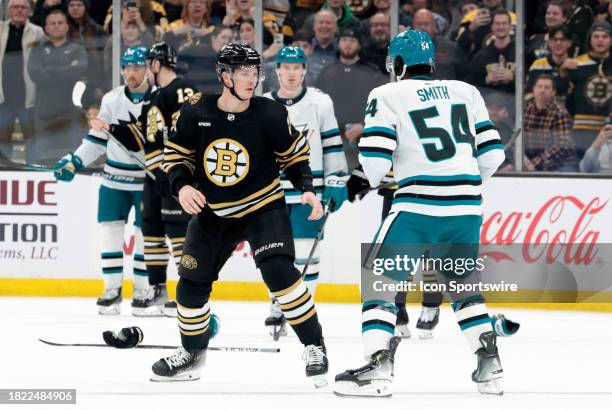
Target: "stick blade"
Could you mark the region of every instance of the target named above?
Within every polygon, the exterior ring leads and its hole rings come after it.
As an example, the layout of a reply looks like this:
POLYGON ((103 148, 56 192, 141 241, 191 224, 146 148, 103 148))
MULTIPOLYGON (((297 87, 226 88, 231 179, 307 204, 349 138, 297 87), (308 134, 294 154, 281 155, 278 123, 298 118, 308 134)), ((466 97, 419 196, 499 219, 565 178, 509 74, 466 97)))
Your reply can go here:
POLYGON ((86 84, 82 81, 77 81, 74 86, 72 93, 72 101, 73 105, 77 107, 82 108, 82 98, 84 93, 86 89, 86 84))

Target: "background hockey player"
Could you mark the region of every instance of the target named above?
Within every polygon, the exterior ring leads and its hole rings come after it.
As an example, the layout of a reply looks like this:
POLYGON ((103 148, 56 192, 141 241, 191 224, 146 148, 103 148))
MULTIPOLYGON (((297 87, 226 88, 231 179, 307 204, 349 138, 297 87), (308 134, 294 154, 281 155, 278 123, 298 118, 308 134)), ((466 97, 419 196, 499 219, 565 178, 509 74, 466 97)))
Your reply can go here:
MULTIPOLYGON (((388 52, 388 67, 399 81, 375 88, 370 94, 366 111, 364 135, 359 144, 359 160, 371 186, 376 186, 392 167, 399 186, 390 213, 382 223, 373 241, 377 246, 373 257, 386 257, 391 244, 412 244, 401 248, 407 257, 417 259, 429 249, 431 258, 455 257, 476 259, 482 218, 481 197, 482 185, 497 169, 504 159, 503 144, 489 117, 482 96, 473 86, 457 81, 435 81, 430 78, 435 65, 434 43, 426 32, 409 30, 398 34, 390 44, 388 52), (445 244, 445 254, 436 244, 445 244)), ((390 396, 394 356, 399 340, 394 334, 397 309, 393 300, 380 300, 380 295, 364 297, 362 321, 362 337, 365 355, 369 361, 364 367, 337 375, 335 393, 342 396, 390 396)), ((482 296, 478 292, 466 291, 459 294, 449 294, 460 327, 478 361, 478 366, 471 376, 481 393, 502 394, 501 379, 503 373, 497 350, 496 339, 482 296)), ((459 275, 449 271, 438 275, 438 281, 446 284, 451 280, 467 283, 478 283, 479 271, 459 275)), ((391 281, 406 280, 407 271, 392 271, 384 273, 391 281)))
MULTIPOLYGON (((279 81, 280 88, 264 95, 286 106, 293 126, 307 136, 310 147, 310 166, 312 170, 315 192, 324 205, 333 198, 332 212, 338 210, 347 197, 346 182, 348 169, 332 101, 328 95, 315 88, 303 86, 307 65, 307 57, 301 48, 294 46, 285 46, 276 56, 276 71, 279 81)), ((284 190, 290 217, 296 252, 295 266, 302 273, 318 232, 321 226, 321 221, 309 221, 306 216, 310 213, 310 207, 301 203, 301 192, 295 189, 286 175, 281 174, 281 184, 284 190)), ((303 279, 314 297, 316 282, 319 275, 320 252, 317 247, 303 279)), ((273 333, 277 339, 280 326, 284 334, 284 324, 282 312, 277 301, 273 299, 270 317, 266 319, 266 325, 274 327, 273 333)))
POLYGON ((182 254, 189 215, 183 211, 180 205, 172 195, 167 175, 161 168, 164 148, 173 119, 178 116, 181 105, 194 94, 195 88, 189 83, 177 77, 175 72, 177 60, 176 51, 169 45, 162 42, 153 45, 148 51, 147 58, 150 79, 157 88, 149 92, 145 98, 139 121, 141 125, 144 138, 141 144, 128 133, 117 137, 129 150, 138 151, 144 145, 146 167, 156 176, 155 180, 146 175, 144 184, 142 218, 142 229, 144 240, 144 257, 150 285, 150 294, 137 307, 142 309, 142 314, 146 316, 159 316, 163 315, 176 316, 176 302, 169 302, 166 284, 169 255, 168 241, 170 243, 173 260, 178 266, 182 254))
POLYGON ((173 194, 177 195, 182 206, 188 213, 196 215, 189 223, 179 274, 180 278, 177 288, 178 322, 182 345, 172 356, 161 359, 153 365, 152 381, 193 380, 199 378, 209 340, 210 305, 209 297, 219 272, 239 242, 247 240, 254 251, 254 259, 268 288, 278 300, 285 316, 305 348, 306 374, 318 386, 325 384, 328 363, 320 325, 312 296, 294 265, 294 247, 290 223, 279 175, 283 171, 298 191, 302 192, 301 201, 313 207, 308 219, 319 219, 324 211, 314 192, 312 175, 308 162, 309 147, 306 138, 292 126, 285 106, 266 98, 252 97, 261 75, 261 58, 255 50, 244 44, 230 44, 220 49, 217 59, 217 74, 224 87, 222 95, 205 98, 198 92, 180 110, 175 129, 166 144, 164 155, 164 170, 168 173, 173 194))
POLYGON ((139 314, 138 307, 147 296, 148 282, 142 247, 142 237, 140 229, 142 223, 141 212, 142 191, 145 173, 133 159, 112 140, 108 138, 108 131, 114 135, 126 134, 131 136, 142 149, 136 154, 143 159, 141 138, 136 123, 141 111, 142 101, 149 87, 146 75, 146 48, 128 48, 121 58, 122 74, 127 85, 118 87, 103 96, 99 115, 91 121, 92 128, 76 151, 65 156, 54 166, 56 179, 69 182, 74 178, 75 172, 89 165, 105 153, 107 158, 104 168, 105 176, 101 181, 98 204, 98 221, 101 225, 102 267, 104 279, 104 294, 97 301, 100 314, 119 314, 122 297, 124 232, 130 211, 133 207, 135 215, 135 232, 134 275, 133 314, 139 314))

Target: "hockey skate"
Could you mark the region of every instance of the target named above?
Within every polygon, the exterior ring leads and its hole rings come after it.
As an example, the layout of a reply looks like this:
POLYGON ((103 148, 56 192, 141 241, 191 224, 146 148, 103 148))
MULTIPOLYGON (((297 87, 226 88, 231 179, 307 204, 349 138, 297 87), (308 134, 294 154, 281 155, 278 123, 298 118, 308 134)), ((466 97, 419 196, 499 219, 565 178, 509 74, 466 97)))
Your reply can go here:
POLYGON ((326 354, 326 348, 322 337, 319 345, 306 345, 303 355, 303 359, 306 363, 306 367, 305 371, 308 378, 313 381, 316 388, 324 387, 328 384, 326 376, 328 371, 328 360, 326 354))
POLYGON ((104 293, 101 297, 97 299, 98 311, 99 315, 118 315, 121 313, 122 287, 112 289, 105 289, 104 293))
POLYGON ((404 338, 411 338, 411 333, 408 327, 409 319, 406 309, 405 305, 396 305, 398 309, 397 316, 396 326, 395 331, 395 335, 404 338))
POLYGON ((369 363, 360 368, 352 370, 348 370, 335 376, 336 385, 333 393, 341 397, 378 397, 389 398, 393 395, 391 387, 394 374, 394 357, 396 350, 401 338, 395 336, 390 339, 388 349, 378 351, 371 356, 369 363))
POLYGON ((503 386, 502 384, 503 372, 496 344, 496 334, 493 332, 484 332, 479 339, 482 347, 476 351, 478 362, 477 368, 472 374, 472 380, 477 383, 478 391, 483 394, 490 394, 503 395, 503 386))
POLYGON ((270 316, 265 319, 265 326, 269 328, 269 332, 272 337, 274 341, 278 341, 281 336, 287 336, 287 321, 282 312, 279 302, 273 298, 270 310, 270 316))
POLYGON ((164 305, 164 316, 176 318, 178 315, 177 306, 177 302, 173 300, 169 300, 171 301, 167 301, 164 305))
POLYGON ((176 302, 172 301, 173 302, 168 301, 168 297, 166 284, 155 284, 150 287, 148 291, 147 297, 143 300, 135 298, 132 304, 132 311, 135 316, 150 317, 159 317, 163 316, 176 317, 176 302), (166 305, 168 305, 168 313, 166 313, 166 305), (174 309, 174 316, 172 316, 172 309, 174 309))
POLYGON ((131 305, 132 309, 132 316, 146 316, 141 313, 146 307, 147 300, 151 290, 150 287, 146 289, 134 289, 132 301, 131 305))
POLYGON ((170 356, 159 360, 153 364, 152 369, 153 373, 150 378, 151 381, 158 382, 187 381, 197 380, 200 378, 201 368, 205 363, 206 355, 206 350, 196 350, 190 351, 181 346, 170 356))
POLYGON ((419 339, 429 339, 433 338, 433 332, 439 321, 439 317, 440 311, 439 306, 434 308, 423 306, 416 326, 419 339))

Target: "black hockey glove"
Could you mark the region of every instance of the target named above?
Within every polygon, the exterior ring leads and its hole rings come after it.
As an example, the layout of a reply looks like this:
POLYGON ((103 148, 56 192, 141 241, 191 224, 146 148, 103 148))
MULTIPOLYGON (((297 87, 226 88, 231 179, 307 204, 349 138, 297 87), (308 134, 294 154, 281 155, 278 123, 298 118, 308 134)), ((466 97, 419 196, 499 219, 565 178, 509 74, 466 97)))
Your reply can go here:
POLYGON ((370 187, 369 181, 367 179, 360 166, 352 171, 351 175, 346 184, 348 192, 348 198, 349 202, 354 202, 357 196, 361 199, 365 196, 366 192, 370 187))
POLYGON ((122 328, 118 335, 111 331, 107 331, 103 332, 103 337, 106 344, 113 347, 120 348, 132 348, 136 346, 143 341, 143 334, 142 330, 138 327, 122 328))

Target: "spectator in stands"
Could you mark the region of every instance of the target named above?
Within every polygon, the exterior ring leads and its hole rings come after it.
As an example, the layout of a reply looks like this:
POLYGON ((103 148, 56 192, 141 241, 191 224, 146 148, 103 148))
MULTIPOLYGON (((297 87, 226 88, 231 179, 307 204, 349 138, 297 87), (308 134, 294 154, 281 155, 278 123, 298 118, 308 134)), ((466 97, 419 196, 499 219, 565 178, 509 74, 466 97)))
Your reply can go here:
POLYGON ((509 93, 514 93, 515 89, 515 46, 510 34, 512 27, 510 14, 506 11, 500 10, 493 13, 491 26, 494 40, 475 55, 470 65, 471 73, 469 82, 483 88, 485 87, 502 91, 509 93))
MULTIPOLYGON (((511 141, 513 134, 514 113, 511 104, 508 104, 507 97, 505 94, 497 92, 491 92, 483 96, 490 119, 494 124, 499 133, 503 145, 505 146, 511 141)), ((514 150, 512 145, 505 150, 506 157, 504 163, 500 166, 499 170, 503 172, 512 171, 514 168, 514 150)))
POLYGON ((309 60, 309 65, 308 69, 312 74, 315 79, 325 66, 329 65, 337 61, 337 43, 335 36, 337 31, 336 16, 329 10, 321 10, 315 14, 314 21, 314 31, 315 35, 312 41, 312 46, 313 50, 309 60))
MULTIPOLYGON (((316 13, 325 1, 326 0, 297 0, 291 2, 296 4, 292 9, 293 18, 294 26, 300 28, 302 31, 304 28, 304 23, 307 18, 316 13)), ((305 31, 308 33, 308 30, 305 31)))
POLYGON ((612 24, 612 1, 608 1, 607 4, 602 4, 600 9, 596 17, 596 21, 600 22, 605 21, 611 24, 612 24))
POLYGON ((436 28, 436 31, 442 35, 445 33, 448 27, 448 24, 445 18, 439 14, 433 12, 433 0, 413 0, 413 16, 419 11, 425 9, 431 11, 433 16, 436 28))
POLYGON ((594 13, 589 4, 589 0, 573 0, 569 2, 570 10, 568 14, 569 18, 566 24, 570 27, 577 38, 577 45, 578 43, 582 49, 582 44, 586 44, 587 37, 594 18, 594 13))
POLYGON ((340 30, 338 38, 338 45, 339 61, 325 67, 318 77, 315 86, 330 95, 334 104, 334 108, 341 133, 349 167, 350 170, 358 165, 357 154, 358 156, 357 142, 363 131, 363 113, 369 92, 374 88, 388 82, 388 76, 382 75, 376 67, 361 59, 359 55, 362 40, 358 31, 350 26, 340 30))
POLYGON ((545 16, 546 32, 534 35, 530 37, 526 45, 525 63, 528 68, 533 62, 539 59, 547 57, 551 51, 549 44, 550 33, 553 28, 558 28, 565 25, 568 28, 568 32, 567 37, 571 43, 572 49, 568 52, 571 57, 577 56, 581 45, 577 44, 579 39, 570 32, 568 26, 566 25, 568 9, 564 7, 560 0, 552 0, 548 2, 545 16))
POLYGON ((459 14, 457 19, 453 19, 453 22, 450 28, 450 39, 455 42, 458 36, 461 25, 461 23, 464 19, 466 15, 479 8, 479 3, 475 0, 463 0, 459 6, 459 14))
POLYGON ((46 15, 52 10, 56 9, 60 9, 65 12, 67 9, 66 4, 66 0, 39 0, 34 2, 34 9, 32 17, 32 22, 37 25, 42 26, 44 25, 46 15))
MULTIPOLYGON (((185 0, 164 0, 163 5, 166 12, 166 17, 169 24, 173 23, 175 21, 182 19, 183 11, 185 0)), ((209 2, 210 1, 206 0, 207 6, 209 6, 209 2)))
POLYGON ((370 62, 376 65, 381 72, 386 75, 388 74, 386 67, 387 50, 390 40, 390 24, 389 17, 383 13, 378 12, 369 19, 369 41, 363 53, 365 59, 370 62))
MULTIPOLYGON (((160 39, 168 23, 166 17, 166 12, 162 4, 153 0, 124 0, 122 7, 122 19, 124 13, 127 13, 128 20, 136 22, 141 32, 148 30, 153 37, 155 41, 160 39)), ((108 34, 112 33, 112 7, 110 7, 107 14, 103 27, 108 34)))
POLYGON ((254 5, 253 0, 225 0, 226 8, 226 14, 223 20, 223 24, 233 28, 239 26, 240 21, 244 19, 253 19, 253 15, 254 5))
POLYGON ((415 12, 413 19, 413 29, 418 30, 426 31, 434 41, 436 60, 436 70, 433 77, 437 79, 454 80, 463 80, 466 72, 467 64, 467 60, 465 55, 461 48, 454 43, 442 36, 437 34, 433 13, 425 7, 415 12))
POLYGON ((210 33, 215 28, 209 25, 210 13, 210 9, 208 5, 208 0, 185 0, 182 12, 181 19, 175 21, 167 26, 167 31, 164 36, 164 41, 172 46, 177 50, 184 46, 188 45, 194 42, 199 42, 199 39, 210 33))
MULTIPOLYGON (((345 0, 328 0, 322 5, 321 10, 328 10, 332 12, 336 20, 336 25, 338 29, 346 27, 351 27, 361 31, 361 35, 366 36, 367 32, 363 27, 360 20, 354 16, 350 8, 345 0)), ((314 33, 314 21, 316 14, 308 17, 301 28, 301 30, 304 30, 310 33, 314 33)))
POLYGON ((32 48, 43 42, 45 36, 42 28, 32 23, 28 19, 31 13, 31 9, 28 0, 9 0, 7 9, 9 20, 0 22, 0 160, 4 156, 10 158, 12 151, 11 139, 14 131, 15 122, 18 118, 24 138, 30 138, 34 133, 33 107, 35 102, 36 88, 29 75, 27 67, 32 48))
POLYGON ((35 135, 28 146, 26 158, 26 162, 50 165, 71 147, 75 146, 81 139, 85 129, 83 119, 78 110, 73 105, 71 97, 74 84, 83 78, 87 70, 87 55, 85 49, 80 45, 70 42, 67 16, 60 10, 52 10, 46 16, 44 29, 49 40, 33 49, 28 64, 28 71, 31 78, 37 87, 35 109, 35 135))
POLYGON ((178 52, 178 58, 177 73, 190 82, 195 85, 197 89, 206 95, 221 91, 221 86, 217 78, 215 67, 217 54, 221 47, 231 42, 233 38, 233 32, 230 27, 223 25, 216 25, 211 35, 204 38, 202 43, 197 44, 193 43, 185 47, 178 52))
MULTIPOLYGON (((567 77, 561 77, 560 73, 562 69, 567 69, 575 64, 570 59, 568 52, 572 45, 571 34, 567 26, 557 26, 552 28, 547 34, 547 48, 551 51, 548 55, 533 62, 528 71, 527 76, 527 91, 531 92, 536 79, 540 74, 551 74, 555 80, 557 98, 563 103, 565 103, 565 99, 569 91, 567 77)), ((526 98, 532 98, 529 93, 526 98)))
MULTIPOLYGON (((491 33, 492 23, 492 17, 495 12, 502 10, 502 0, 483 0, 483 7, 472 11, 465 15, 461 23, 456 39, 457 44, 462 48, 465 53, 469 58, 473 56, 481 49, 486 46, 486 42, 491 33)), ((513 12, 508 12, 510 16, 512 27, 516 21, 516 16, 513 12)))
POLYGON ((69 29, 69 35, 72 42, 77 43, 83 46, 87 52, 88 70, 86 75, 87 81, 87 88, 84 98, 84 106, 97 105, 98 107, 104 93, 103 85, 104 81, 104 50, 107 36, 102 27, 97 24, 88 14, 89 0, 67 0, 67 6, 69 29))
MULTIPOLYGON (((120 56, 124 53, 127 48, 142 46, 148 49, 154 43, 154 39, 149 31, 145 30, 141 32, 136 22, 128 20, 127 15, 123 13, 121 23, 121 45, 120 56)), ((112 37, 107 40, 104 52, 104 64, 105 78, 108 82, 111 78, 112 68, 112 46, 113 48, 112 37)), ((110 88, 110 81, 106 86, 110 88)))
POLYGON ((241 21, 239 35, 239 41, 248 44, 252 47, 255 47, 255 22, 251 19, 246 19, 241 21))
POLYGON ((580 171, 592 173, 612 173, 612 124, 609 124, 603 127, 596 138, 586 152, 580 163, 580 171))
POLYGON ((525 151, 523 161, 524 169, 531 171, 544 171, 573 172, 577 170, 577 161, 575 148, 571 136, 571 129, 572 119, 566 108, 555 99, 555 80, 550 74, 540 74, 535 83, 533 92, 534 98, 526 104, 523 127, 525 151))
MULTIPOLYGON (((371 18, 375 15, 379 14, 383 14, 387 19, 387 21, 390 21, 391 0, 373 0, 373 6, 375 10, 372 17, 362 20, 361 24, 364 26, 363 31, 371 33, 371 18)), ((412 26, 412 19, 410 16, 400 9, 399 12, 398 21, 400 28, 400 32, 412 26)))
POLYGON ((561 76, 568 75, 571 93, 568 97, 567 102, 568 110, 574 115, 573 134, 580 158, 584 152, 591 144, 605 124, 609 121, 612 96, 610 81, 612 77, 612 61, 610 57, 611 36, 612 26, 606 22, 596 22, 592 26, 588 36, 589 51, 568 63, 566 67, 571 70, 561 70, 561 76))

